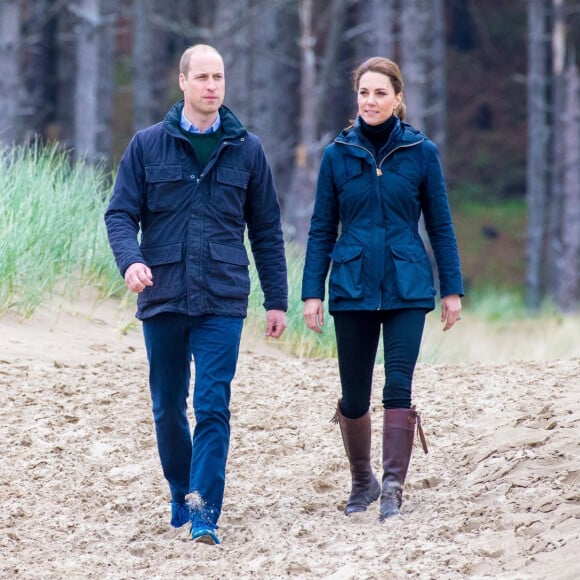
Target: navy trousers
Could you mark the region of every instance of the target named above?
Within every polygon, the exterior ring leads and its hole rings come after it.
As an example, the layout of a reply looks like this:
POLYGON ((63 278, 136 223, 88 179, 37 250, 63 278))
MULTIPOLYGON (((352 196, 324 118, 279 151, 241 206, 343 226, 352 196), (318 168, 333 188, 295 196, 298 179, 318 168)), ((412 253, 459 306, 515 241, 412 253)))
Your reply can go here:
POLYGON ((342 391, 341 409, 345 416, 352 419, 361 417, 369 410, 371 397, 373 373, 381 330, 383 334, 385 381, 382 400, 384 409, 411 408, 412 381, 420 347, 427 310, 423 309, 401 309, 386 311, 337 311, 333 313, 342 391))
POLYGON ((221 513, 225 484, 225 472, 230 440, 230 410, 231 382, 235 374, 243 323, 243 318, 210 315, 192 317, 174 313, 164 313, 143 321, 143 330, 149 365, 149 381, 158 450, 164 476, 168 482, 172 501, 172 524, 178 527, 190 520, 200 519, 215 526, 221 513), (187 415, 187 402, 189 394, 192 357, 194 362, 195 375, 193 393, 193 404, 195 423, 193 439, 187 415), (184 497, 189 494, 188 507, 184 497))

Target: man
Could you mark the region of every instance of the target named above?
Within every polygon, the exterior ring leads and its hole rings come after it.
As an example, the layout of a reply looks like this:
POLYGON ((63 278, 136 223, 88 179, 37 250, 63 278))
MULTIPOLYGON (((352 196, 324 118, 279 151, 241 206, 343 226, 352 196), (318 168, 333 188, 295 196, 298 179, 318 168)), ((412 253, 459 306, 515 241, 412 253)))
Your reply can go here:
POLYGON ((226 463, 230 436, 230 385, 236 370, 243 320, 246 315, 250 283, 244 233, 246 227, 265 300, 267 337, 279 338, 286 327, 287 291, 287 272, 278 200, 272 176, 259 139, 248 131, 223 103, 225 90, 224 63, 218 51, 209 45, 194 45, 181 56, 179 82, 184 98, 173 106, 164 121, 136 133, 121 159, 113 194, 105 216, 110 245, 128 289, 138 294, 137 317, 141 320, 149 366, 149 380, 158 449, 163 472, 171 491, 172 525, 178 528, 191 521, 191 539, 212 544, 221 543, 216 533, 224 495, 226 463), (192 357, 196 368, 193 395, 195 426, 192 440, 186 412, 192 357))

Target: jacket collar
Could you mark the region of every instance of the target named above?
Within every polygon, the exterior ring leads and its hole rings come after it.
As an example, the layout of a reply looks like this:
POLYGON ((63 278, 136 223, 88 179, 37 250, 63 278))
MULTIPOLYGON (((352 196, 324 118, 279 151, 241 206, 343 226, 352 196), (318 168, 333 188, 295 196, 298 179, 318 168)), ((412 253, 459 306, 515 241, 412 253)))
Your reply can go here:
MULTIPOLYGON (((411 125, 397 118, 388 142, 388 149, 391 150, 397 147, 411 145, 419 143, 425 140, 426 136, 420 131, 416 129, 411 125)), ((341 143, 367 148, 369 144, 367 139, 362 135, 360 118, 358 116, 353 126, 344 130, 336 137, 335 141, 341 143)))
MULTIPOLYGON (((247 131, 240 121, 228 107, 222 105, 219 110, 221 122, 221 127, 224 139, 236 139, 246 135, 247 131)), ((174 104, 165 117, 163 124, 166 131, 170 134, 176 137, 183 137, 179 129, 180 119, 184 104, 183 99, 174 104)))

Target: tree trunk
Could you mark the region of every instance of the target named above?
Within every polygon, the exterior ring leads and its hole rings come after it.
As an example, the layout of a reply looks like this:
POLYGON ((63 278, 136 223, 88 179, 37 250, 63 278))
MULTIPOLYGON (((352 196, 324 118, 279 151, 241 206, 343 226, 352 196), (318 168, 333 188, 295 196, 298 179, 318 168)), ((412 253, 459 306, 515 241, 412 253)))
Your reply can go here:
POLYGON ((118 4, 117 0, 100 0, 100 17, 101 25, 98 36, 99 40, 99 77, 97 97, 97 125, 96 148, 96 161, 106 163, 110 160, 112 151, 112 123, 115 81, 115 58, 116 28, 118 4))
POLYGON ((475 44, 473 29, 473 21, 469 9, 469 4, 468 0, 455 0, 449 3, 450 22, 451 20, 449 44, 458 50, 467 52, 473 49, 475 44))
POLYGON ((18 0, 6 0, 0 4, 0 141, 9 145, 19 142, 22 134, 19 117, 20 87, 20 67, 19 63, 20 47, 20 9, 18 0))
POLYGON ((447 95, 445 29, 443 0, 430 0, 431 7, 430 11, 431 15, 429 62, 430 76, 429 89, 429 102, 427 106, 427 115, 426 122, 428 134, 438 146, 444 167, 447 155, 447 95))
POLYGON ((73 149, 75 145, 76 85, 75 78, 77 63, 79 59, 76 40, 76 32, 75 28, 76 20, 72 3, 65 9, 59 10, 55 22, 56 32, 55 52, 56 68, 56 119, 49 128, 49 137, 60 142, 66 150, 73 149))
POLYGON ((320 132, 331 138, 346 124, 353 108, 354 95, 351 83, 336 72, 340 69, 340 60, 345 44, 343 39, 346 22, 347 4, 345 0, 332 0, 329 9, 329 24, 325 40, 324 51, 322 56, 318 84, 316 117, 318 122, 320 132), (352 98, 336 99, 337 94, 348 96, 352 95, 352 98))
MULTIPOLYGON (((281 16, 281 9, 275 2, 265 5, 255 2, 249 37, 253 48, 253 56, 251 60, 247 85, 250 112, 249 119, 249 128, 260 136, 273 171, 278 177, 276 181, 285 191, 290 176, 288 171, 290 154, 296 139, 297 128, 296 123, 299 99, 295 89, 297 82, 296 66, 288 66, 289 63, 298 64, 297 52, 294 48, 298 31, 298 19, 287 19, 281 16)), ((283 208, 287 200, 282 194, 281 201, 283 208)))
POLYGON ((77 19, 76 32, 77 62, 75 84, 75 104, 74 131, 75 155, 77 159, 84 159, 89 165, 102 162, 110 158, 111 146, 110 125, 112 110, 114 72, 113 67, 114 45, 115 3, 111 0, 79 0, 73 9, 77 19))
MULTIPOLYGON (((133 64, 133 131, 138 130, 160 121, 166 111, 166 102, 165 95, 168 82, 165 75, 166 58, 165 53, 165 31, 159 23, 159 19, 163 20, 162 15, 158 13, 160 1, 156 0, 143 0, 133 4, 133 64)), ((176 86, 178 73, 175 69, 174 82, 176 86)))
POLYGON ((407 0, 401 9, 401 55, 400 62, 405 84, 404 92, 407 109, 407 117, 410 123, 419 129, 425 131, 428 85, 428 77, 429 47, 427 40, 429 35, 430 15, 430 0, 407 0))
POLYGON ((548 175, 547 179, 546 206, 546 257, 543 261, 543 271, 542 279, 546 281, 543 294, 548 295, 557 302, 563 274, 562 269, 562 241, 563 181, 565 170, 565 159, 566 155, 564 135, 567 129, 568 117, 565 104, 566 96, 565 55, 566 33, 564 15, 562 9, 564 0, 553 0, 553 5, 551 27, 552 31, 551 40, 551 67, 549 124, 550 134, 549 142, 551 158, 546 162, 548 175))
POLYGON ((395 33, 396 29, 395 0, 372 0, 368 3, 371 28, 371 36, 374 52, 367 56, 383 56, 392 60, 396 60, 396 40, 395 33))
POLYGON ((77 67, 75 81, 75 129, 74 133, 75 153, 77 159, 84 159, 91 165, 96 159, 97 150, 98 112, 99 51, 98 29, 100 25, 99 0, 80 0, 75 7, 77 22, 75 30, 77 42, 77 67))
POLYGON ((528 232, 526 285, 528 309, 532 311, 539 309, 543 294, 542 271, 544 259, 546 208, 548 185, 548 171, 547 162, 549 158, 548 91, 548 38, 548 16, 549 6, 547 0, 529 0, 528 7, 528 134, 527 179, 528 232))
POLYGON ((57 26, 56 8, 53 0, 38 0, 28 7, 28 14, 25 22, 26 36, 23 40, 23 45, 22 49, 27 66, 22 69, 24 97, 27 106, 22 116, 24 131, 24 141, 31 141, 36 136, 41 136, 48 140, 55 140, 59 137, 56 131, 57 103, 57 60, 56 56, 57 26))
POLYGON ((578 68, 575 64, 569 66, 566 72, 566 93, 565 108, 566 122, 563 131, 563 150, 564 156, 563 189, 562 236, 561 276, 558 295, 558 304, 563 312, 571 312, 577 308, 580 297, 580 127, 580 80, 578 72, 578 68))
POLYGON ((286 220, 287 232, 291 239, 301 245, 305 245, 308 235, 310 219, 312 213, 319 160, 319 147, 316 141, 316 71, 315 38, 312 32, 312 0, 300 0, 299 9, 301 36, 300 41, 301 57, 300 98, 301 107, 300 114, 300 128, 299 141, 295 151, 293 187, 293 203, 286 206, 286 220))

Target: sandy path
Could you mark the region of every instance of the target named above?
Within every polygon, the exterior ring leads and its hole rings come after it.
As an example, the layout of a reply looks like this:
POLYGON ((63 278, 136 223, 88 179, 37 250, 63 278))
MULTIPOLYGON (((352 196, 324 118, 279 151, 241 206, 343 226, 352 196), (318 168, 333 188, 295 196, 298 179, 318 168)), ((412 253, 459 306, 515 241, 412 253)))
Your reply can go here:
MULTIPOLYGON (((147 389, 145 355, 138 329, 123 337, 116 330, 110 306, 82 313, 41 311, 23 325, 6 314, 0 321, 0 577, 29 579, 228 578, 423 579, 487 578, 576 580, 580 575, 580 359, 542 363, 418 365, 414 392, 431 451, 426 457, 417 443, 405 492, 404 515, 379 525, 376 503, 370 511, 346 519, 342 513, 348 490, 349 475, 338 428, 330 423, 338 393, 336 361, 297 360, 268 350, 242 352, 232 398, 232 439, 225 504, 220 524, 221 547, 190 543, 186 527, 176 531, 169 526, 168 494, 157 460, 147 389)), ((374 465, 379 468, 382 369, 377 366, 374 402, 374 465)))

